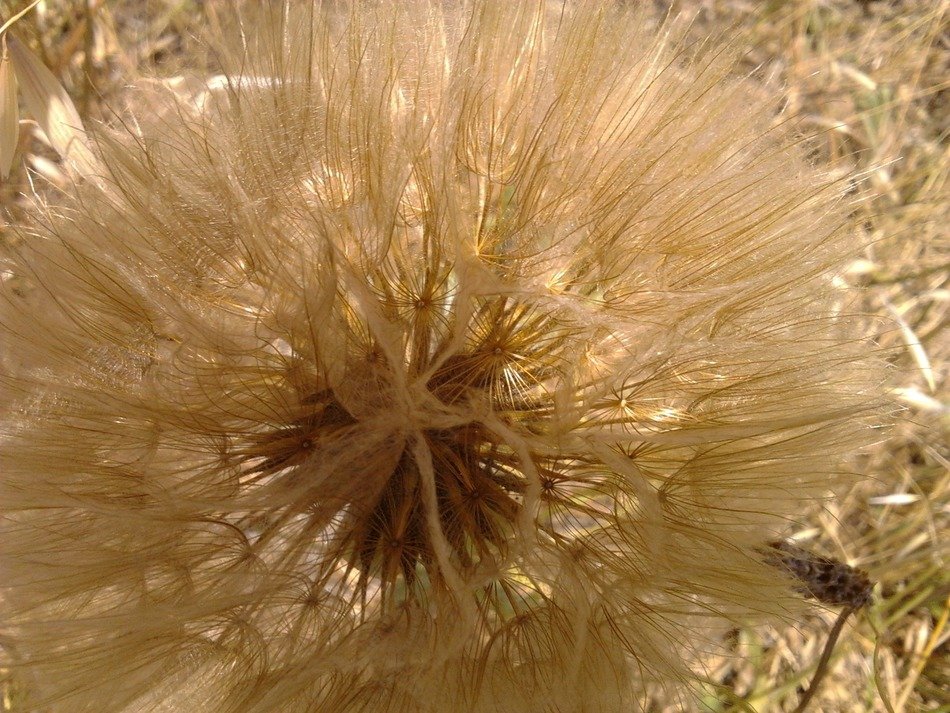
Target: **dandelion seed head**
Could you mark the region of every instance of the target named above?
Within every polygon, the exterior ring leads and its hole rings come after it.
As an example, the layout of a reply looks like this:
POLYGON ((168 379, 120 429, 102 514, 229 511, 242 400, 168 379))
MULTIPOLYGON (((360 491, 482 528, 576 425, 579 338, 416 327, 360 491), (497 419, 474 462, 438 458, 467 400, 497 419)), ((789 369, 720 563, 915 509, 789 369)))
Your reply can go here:
POLYGON ((1 600, 12 657, 32 679, 35 707, 67 711, 473 711, 617 710, 641 704, 652 685, 677 695, 722 625, 787 614, 795 593, 760 553, 788 521, 843 480, 839 458, 869 437, 875 375, 850 331, 829 279, 854 248, 842 225, 836 187, 804 162, 790 137, 770 127, 769 108, 730 75, 728 52, 687 53, 668 29, 652 32, 642 16, 595 2, 551 4, 482 1, 265 6, 245 17, 238 50, 221 52, 225 78, 190 96, 163 96, 136 118, 136 133, 102 129, 95 138, 107 175, 92 177, 38 217, 5 267, 0 306, 5 420, 0 430, 1 600))

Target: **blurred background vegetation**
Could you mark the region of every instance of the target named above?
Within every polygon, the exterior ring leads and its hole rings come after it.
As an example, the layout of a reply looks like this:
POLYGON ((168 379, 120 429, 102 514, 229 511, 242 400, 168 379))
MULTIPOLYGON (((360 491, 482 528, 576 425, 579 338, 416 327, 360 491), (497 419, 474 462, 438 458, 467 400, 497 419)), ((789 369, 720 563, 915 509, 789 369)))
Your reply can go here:
MULTIPOLYGON (((883 433, 877 446, 854 461, 853 470, 867 477, 842 499, 817 505, 788 532, 798 545, 866 569, 878 583, 871 607, 848 622, 812 710, 818 712, 950 713, 950 404, 947 325, 950 314, 950 141, 950 0, 652 0, 657 15, 680 13, 692 19, 692 33, 698 39, 713 33, 739 43, 746 55, 741 69, 776 99, 776 122, 796 118, 817 163, 838 174, 854 176, 848 200, 853 228, 866 246, 841 278, 859 294, 855 308, 865 314, 869 344, 880 347, 894 367, 888 387, 895 399, 896 424, 883 433)), ((86 121, 116 122, 122 114, 127 84, 142 76, 171 77, 207 66, 200 32, 233 11, 233 0, 43 0, 14 30, 63 82, 86 121)), ((808 618, 787 629, 733 631, 728 641, 730 655, 709 660, 700 711, 792 711, 815 666, 837 612, 815 606, 808 618)), ((0 184, 0 251, 11 238, 6 226, 22 218, 31 191, 54 192, 66 181, 55 153, 41 142, 29 121, 21 125, 18 159, 10 179, 0 184)), ((24 691, 9 671, 0 668, 0 711, 15 712, 24 691)), ((5 19, 24 7, 25 1, 0 0, 0 14, 5 19)), ((658 713, 677 710, 658 698, 650 709, 658 713)))

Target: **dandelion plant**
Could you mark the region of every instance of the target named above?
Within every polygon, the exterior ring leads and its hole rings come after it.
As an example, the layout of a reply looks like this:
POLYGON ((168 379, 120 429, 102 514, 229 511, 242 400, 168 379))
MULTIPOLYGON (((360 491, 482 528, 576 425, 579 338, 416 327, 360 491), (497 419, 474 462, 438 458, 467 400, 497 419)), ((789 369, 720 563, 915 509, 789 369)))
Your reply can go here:
POLYGON ((733 77, 734 50, 683 45, 672 26, 650 24, 643 12, 599 1, 381 0, 370 3, 265 3, 242 14, 215 53, 222 75, 191 95, 143 87, 133 118, 93 133, 99 173, 78 178, 66 197, 38 207, 5 262, 0 300, 0 604, 3 648, 29 690, 28 710, 64 712, 312 713, 603 712, 638 710, 654 686, 688 702, 688 683, 730 626, 791 616, 800 597, 795 579, 762 553, 800 513, 849 479, 841 458, 871 437, 876 376, 832 278, 857 246, 843 226, 844 187, 808 164, 797 135, 775 122, 769 100, 733 77))

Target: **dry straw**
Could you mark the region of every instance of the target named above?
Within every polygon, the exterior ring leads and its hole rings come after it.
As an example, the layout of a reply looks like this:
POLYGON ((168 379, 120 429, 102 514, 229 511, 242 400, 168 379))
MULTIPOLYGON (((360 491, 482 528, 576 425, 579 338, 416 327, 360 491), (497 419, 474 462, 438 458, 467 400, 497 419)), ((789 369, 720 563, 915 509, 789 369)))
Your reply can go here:
POLYGON ((40 210, 6 266, 0 308, 4 418, 0 427, 0 562, 4 649, 29 691, 28 710, 290 713, 636 711, 653 686, 683 696, 704 651, 717 649, 724 628, 794 613, 800 583, 762 552, 804 508, 848 480, 840 458, 872 437, 877 373, 854 338, 831 278, 857 246, 842 229, 841 187, 807 165, 787 129, 771 128, 771 107, 731 75, 729 51, 683 47, 671 31, 606 2, 383 2, 269 5, 242 19, 230 50, 220 49, 224 77, 191 99, 150 88, 127 131, 97 131, 99 173, 78 181, 66 202, 40 210))
POLYGON ((13 25, 37 5, 40 0, 35 0, 0 26, 0 178, 8 179, 19 141, 20 127, 19 102, 21 98, 49 144, 66 160, 66 168, 89 175, 99 169, 83 129, 83 123, 70 97, 55 77, 43 64, 10 30, 13 25))

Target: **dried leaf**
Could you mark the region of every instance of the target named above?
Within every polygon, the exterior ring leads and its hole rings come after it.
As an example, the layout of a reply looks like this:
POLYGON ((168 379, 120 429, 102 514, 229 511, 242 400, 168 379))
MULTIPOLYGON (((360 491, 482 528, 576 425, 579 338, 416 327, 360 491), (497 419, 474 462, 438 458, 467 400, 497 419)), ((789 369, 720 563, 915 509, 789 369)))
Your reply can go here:
POLYGON ((17 80, 9 56, 5 37, 0 37, 0 176, 4 179, 8 178, 12 167, 19 139, 19 116, 17 80))
POLYGON ((61 165, 41 156, 34 154, 30 154, 25 157, 28 164, 34 173, 40 176, 50 184, 64 191, 69 183, 68 178, 61 165))
POLYGON ((919 495, 908 493, 894 493, 889 495, 870 497, 867 504, 874 505, 889 505, 894 506, 912 504, 917 502, 921 499, 919 495))
POLYGON ((832 64, 845 75, 869 92, 877 91, 878 84, 869 76, 855 67, 843 63, 835 62, 832 64))
POLYGON ((936 385, 934 371, 926 351, 914 331, 901 314, 889 301, 885 300, 884 305, 897 323, 899 327, 907 349, 916 363, 931 393, 936 393, 936 385))
POLYGON ((25 106, 44 132, 51 146, 75 169, 83 176, 95 172, 97 163, 87 140, 80 117, 72 101, 65 90, 55 77, 29 49, 11 33, 7 37, 13 68, 17 77, 25 106))
POLYGON ((921 392, 920 390, 914 387, 900 387, 892 389, 892 391, 898 399, 912 407, 928 413, 939 414, 943 414, 950 413, 950 405, 945 404, 938 400, 921 392))

